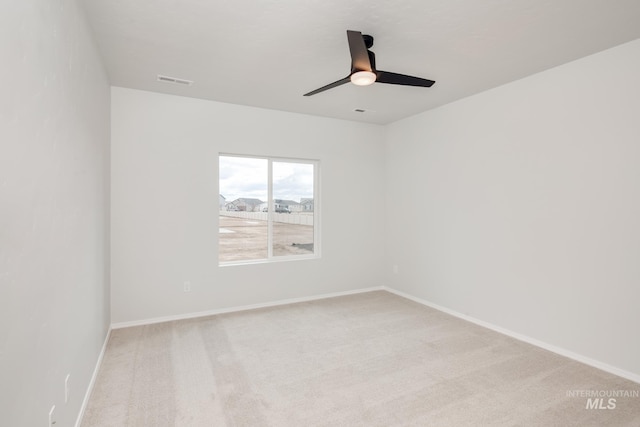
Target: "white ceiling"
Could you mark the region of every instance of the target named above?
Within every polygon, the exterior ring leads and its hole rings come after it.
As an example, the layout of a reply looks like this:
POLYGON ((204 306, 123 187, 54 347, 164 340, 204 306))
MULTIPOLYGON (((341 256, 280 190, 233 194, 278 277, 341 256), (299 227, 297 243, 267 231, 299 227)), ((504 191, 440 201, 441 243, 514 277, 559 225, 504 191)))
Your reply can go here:
MULTIPOLYGON (((640 0, 253 0, 82 0, 95 33, 112 85, 258 107, 359 121, 384 124, 433 108, 640 37, 640 0), (349 75, 350 59, 346 33, 347 28, 375 36, 374 50, 379 69, 437 80, 431 89, 380 84, 364 87, 347 84, 311 97, 302 94, 349 75), (195 81, 192 86, 179 86, 156 81, 158 74, 195 81), (368 110, 364 113, 353 112, 355 108, 368 110)), ((593 85, 607 84, 604 77, 593 85)))

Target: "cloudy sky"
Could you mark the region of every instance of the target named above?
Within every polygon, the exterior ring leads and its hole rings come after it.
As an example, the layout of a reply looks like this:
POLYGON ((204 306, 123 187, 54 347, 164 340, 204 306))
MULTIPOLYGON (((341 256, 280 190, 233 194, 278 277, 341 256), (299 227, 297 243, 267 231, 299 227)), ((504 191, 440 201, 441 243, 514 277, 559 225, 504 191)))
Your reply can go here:
MULTIPOLYGON (((227 202, 240 198, 256 198, 266 202, 268 198, 268 161, 264 159, 229 156, 219 156, 219 177, 220 193, 225 197, 227 202)), ((301 198, 313 198, 313 164, 273 161, 273 193, 275 199, 293 200, 299 202, 301 198)))

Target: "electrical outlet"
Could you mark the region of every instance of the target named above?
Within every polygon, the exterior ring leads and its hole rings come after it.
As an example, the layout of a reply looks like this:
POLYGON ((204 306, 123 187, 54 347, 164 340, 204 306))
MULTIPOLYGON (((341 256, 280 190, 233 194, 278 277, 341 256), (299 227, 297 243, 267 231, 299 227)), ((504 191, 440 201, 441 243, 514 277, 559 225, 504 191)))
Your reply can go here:
POLYGON ((183 285, 184 292, 191 292, 191 282, 189 281, 185 281, 183 285))
POLYGON ((55 405, 53 405, 50 410, 48 418, 48 427, 54 426, 56 423, 55 416, 54 418, 55 409, 55 405))
POLYGON ((65 394, 65 404, 68 402, 70 390, 70 386, 69 382, 70 378, 70 374, 67 374, 64 384, 65 394))
POLYGON ((398 274, 399 269, 397 264, 394 264, 393 267, 393 272, 394 274, 398 274))

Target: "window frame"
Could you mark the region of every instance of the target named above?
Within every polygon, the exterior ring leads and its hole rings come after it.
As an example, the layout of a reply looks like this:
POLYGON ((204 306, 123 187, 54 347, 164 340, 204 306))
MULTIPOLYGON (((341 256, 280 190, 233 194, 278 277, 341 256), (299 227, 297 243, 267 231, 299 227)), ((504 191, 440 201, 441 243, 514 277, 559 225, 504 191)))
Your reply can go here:
POLYGON ((259 159, 267 161, 267 195, 268 199, 267 226, 267 257, 248 260, 226 261, 220 261, 220 209, 218 212, 217 242, 218 266, 223 267, 241 265, 246 265, 303 260, 321 259, 321 252, 320 231, 321 227, 320 214, 320 160, 316 159, 285 157, 275 156, 238 154, 238 153, 219 152, 217 159, 218 174, 217 175, 217 184, 218 194, 220 194, 220 157, 233 157, 259 159), (312 254, 286 255, 273 255, 273 217, 275 213, 273 193, 273 162, 308 164, 313 165, 313 240, 314 250, 312 254))

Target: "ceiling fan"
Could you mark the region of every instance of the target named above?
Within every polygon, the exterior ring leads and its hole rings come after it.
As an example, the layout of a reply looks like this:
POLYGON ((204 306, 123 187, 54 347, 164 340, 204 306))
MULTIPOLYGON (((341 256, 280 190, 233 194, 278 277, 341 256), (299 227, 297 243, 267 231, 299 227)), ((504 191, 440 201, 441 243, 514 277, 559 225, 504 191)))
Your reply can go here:
POLYGON ((358 31, 347 30, 348 41, 351 57, 351 73, 346 77, 337 81, 305 94, 303 96, 311 96, 327 90, 344 84, 350 81, 354 84, 362 86, 373 84, 375 82, 391 84, 424 87, 431 87, 436 81, 385 71, 377 70, 375 63, 375 54, 369 50, 373 45, 374 38, 369 35, 364 35, 358 31))

